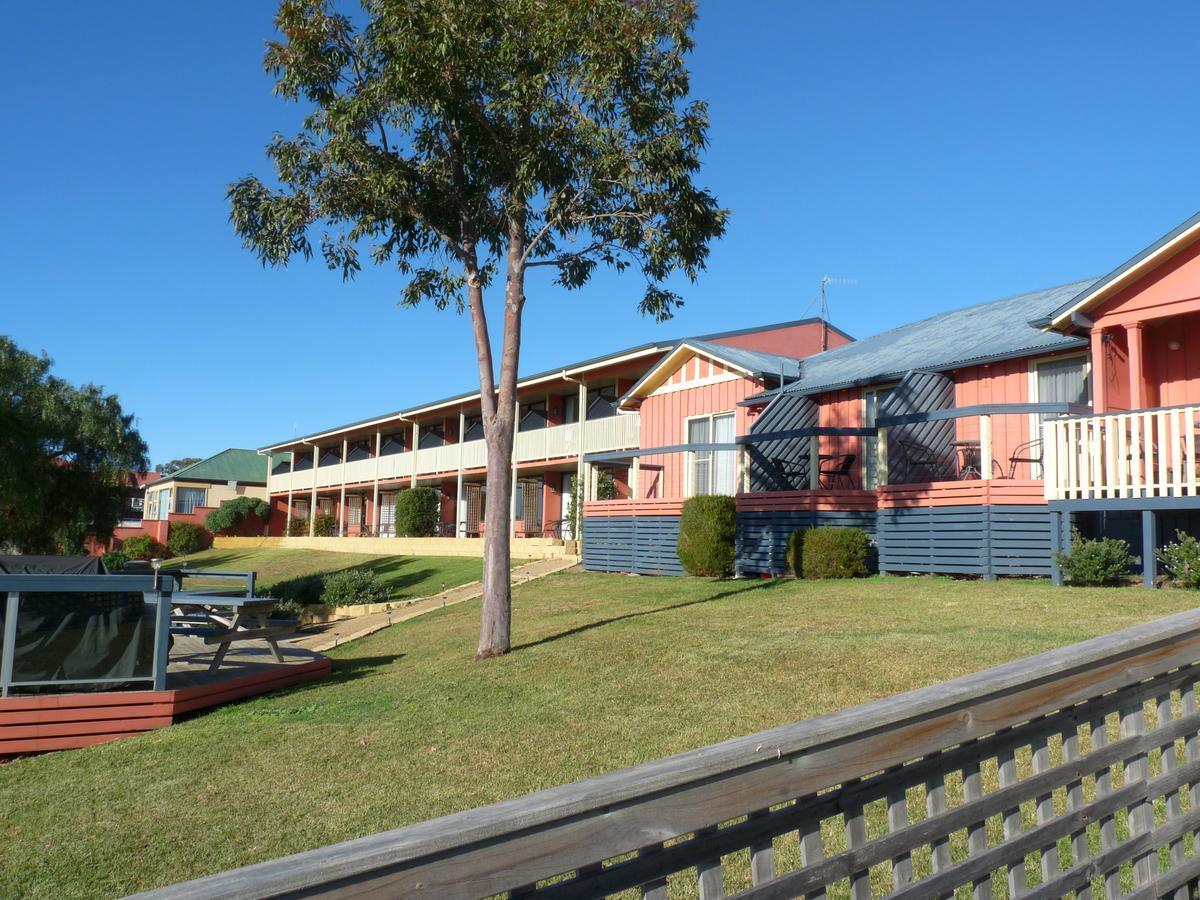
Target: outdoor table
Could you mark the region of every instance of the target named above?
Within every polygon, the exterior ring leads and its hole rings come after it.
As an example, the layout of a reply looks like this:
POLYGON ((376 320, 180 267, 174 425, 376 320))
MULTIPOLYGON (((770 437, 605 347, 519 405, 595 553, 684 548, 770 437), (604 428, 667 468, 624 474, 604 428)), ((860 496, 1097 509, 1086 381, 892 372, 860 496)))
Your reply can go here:
POLYGON ((981 442, 977 440, 960 440, 951 442, 950 445, 956 452, 960 461, 958 477, 960 481, 972 478, 978 479, 982 477, 981 462, 981 442))

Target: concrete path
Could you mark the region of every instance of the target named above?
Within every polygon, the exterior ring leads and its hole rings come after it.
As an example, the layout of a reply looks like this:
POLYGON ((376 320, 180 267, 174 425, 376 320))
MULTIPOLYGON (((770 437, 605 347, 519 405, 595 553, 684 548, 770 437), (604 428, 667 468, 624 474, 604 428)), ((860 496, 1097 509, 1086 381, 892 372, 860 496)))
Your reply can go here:
MULTIPOLYGON (((306 628, 298 638, 287 640, 287 644, 317 652, 323 652, 350 641, 372 634, 397 622, 405 621, 444 607, 476 599, 482 595, 482 583, 472 582, 429 597, 413 600, 401 607, 390 611, 336 621, 306 628)), ((512 572, 512 585, 516 586, 579 565, 579 560, 573 556, 568 558, 543 559, 515 568, 512 572)))

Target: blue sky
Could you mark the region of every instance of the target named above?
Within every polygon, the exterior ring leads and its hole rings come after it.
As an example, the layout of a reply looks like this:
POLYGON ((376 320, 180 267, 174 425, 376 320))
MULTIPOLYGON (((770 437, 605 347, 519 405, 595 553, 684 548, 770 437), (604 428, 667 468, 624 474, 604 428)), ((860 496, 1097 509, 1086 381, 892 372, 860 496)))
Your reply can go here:
MULTIPOLYGON (((1200 7, 1186 3, 853 4, 702 2, 693 66, 695 95, 711 102, 711 147, 702 179, 735 214, 700 283, 684 287, 688 306, 662 327, 637 316, 638 280, 604 274, 581 292, 565 293, 538 279, 530 283, 522 370, 536 371, 646 341, 761 324, 810 314, 821 274, 856 279, 855 285, 830 288, 833 322, 860 336, 948 308, 1104 273, 1200 209, 1200 119, 1195 100, 1195 48, 1200 37, 1200 7)), ((262 40, 272 33, 272 2, 13 4, 5 8, 6 48, 0 66, 8 86, 0 161, 0 329, 27 349, 49 353, 65 379, 101 383, 135 413, 155 461, 265 443, 476 387, 468 322, 447 312, 397 309, 398 275, 382 268, 346 285, 319 262, 264 271, 230 230, 225 184, 246 173, 270 174, 261 151, 273 131, 292 128, 298 111, 274 98, 261 66, 262 40)))

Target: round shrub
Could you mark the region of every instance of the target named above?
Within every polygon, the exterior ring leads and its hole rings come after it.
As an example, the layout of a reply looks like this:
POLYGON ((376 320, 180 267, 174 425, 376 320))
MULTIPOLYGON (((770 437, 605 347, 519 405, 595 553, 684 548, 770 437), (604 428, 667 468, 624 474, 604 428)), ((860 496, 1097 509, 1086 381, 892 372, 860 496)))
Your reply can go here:
POLYGON ((205 526, 210 533, 218 534, 232 530, 250 516, 256 516, 265 521, 269 514, 269 506, 265 500, 247 496, 241 496, 222 503, 220 507, 208 513, 205 519, 205 526))
POLYGON ((793 532, 789 536, 786 551, 786 561, 788 569, 795 577, 799 578, 803 576, 802 561, 805 530, 801 529, 793 532))
POLYGON ((390 590, 374 570, 360 568, 336 572, 325 576, 321 602, 331 607, 386 602, 390 595, 390 590))
POLYGON ((1191 589, 1200 588, 1200 542, 1194 537, 1182 531, 1176 531, 1176 541, 1168 544, 1157 552, 1158 559, 1167 579, 1177 586, 1191 589))
POLYGON ((287 528, 287 536, 298 537, 308 536, 309 528, 308 518, 296 518, 294 517, 289 520, 287 528))
POLYGON ((172 522, 169 527, 167 546, 173 555, 187 555, 207 549, 212 544, 212 535, 202 527, 193 523, 185 522, 172 522))
POLYGON ((313 519, 313 535, 317 537, 329 537, 338 535, 338 522, 336 517, 331 514, 325 513, 318 513, 313 519))
POLYGON ((1121 584, 1136 561, 1125 541, 1114 538, 1103 538, 1096 540, 1084 538, 1078 530, 1073 530, 1072 544, 1069 553, 1055 551, 1055 560, 1071 585, 1084 586, 1105 586, 1121 584))
POLYGON ((324 587, 324 576, 319 574, 311 574, 281 581, 256 591, 256 596, 268 597, 278 601, 276 605, 289 604, 297 608, 301 606, 320 603, 324 587))
POLYGON ((802 538, 802 576, 807 579, 833 579, 866 577, 868 573, 869 538, 864 530, 855 528, 820 527, 808 530, 802 538))
POLYGON ((434 487, 420 486, 399 492, 395 504, 395 528, 397 536, 408 537, 423 537, 433 535, 440 522, 440 494, 434 487))
POLYGON ((120 551, 129 560, 148 560, 156 558, 168 558, 171 554, 167 547, 153 539, 150 535, 143 534, 127 538, 121 544, 120 551))
POLYGON ((101 557, 102 564, 108 573, 121 572, 129 558, 125 553, 115 550, 104 553, 101 557))
POLYGON ((728 577, 734 571, 736 527, 735 504, 733 497, 708 495, 699 495, 685 501, 680 519, 677 552, 685 571, 692 575, 711 577, 728 577))

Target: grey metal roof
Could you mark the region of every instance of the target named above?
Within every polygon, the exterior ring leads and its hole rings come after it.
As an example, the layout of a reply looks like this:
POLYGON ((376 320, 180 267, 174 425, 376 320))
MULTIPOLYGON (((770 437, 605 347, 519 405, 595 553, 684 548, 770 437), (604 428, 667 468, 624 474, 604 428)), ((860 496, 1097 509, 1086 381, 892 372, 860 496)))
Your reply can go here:
POLYGON ((801 364, 799 359, 768 352, 758 351, 722 344, 700 339, 686 339, 679 344, 685 344, 716 358, 732 364, 753 374, 778 376, 782 372, 785 378, 795 378, 799 376, 801 364))
POLYGON ((1031 320, 1031 324, 1041 327, 1045 327, 1068 312, 1088 296, 1101 290, 1165 246, 1175 240, 1178 236, 1200 224, 1200 213, 1197 213, 1165 235, 1098 280, 1093 280, 1083 285, 1079 291, 1057 307, 1043 315, 1031 320))
POLYGON ((782 390, 806 394, 894 380, 915 369, 936 371, 1084 345, 1084 339, 1043 331, 1028 322, 1043 316, 1094 282, 1095 278, 949 311, 808 357, 802 362, 800 377, 782 390))

